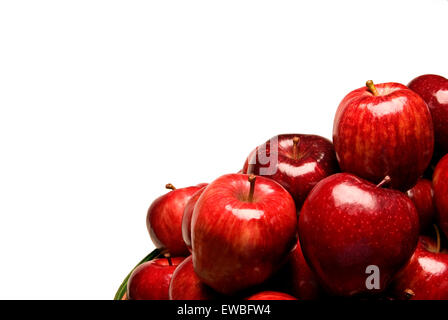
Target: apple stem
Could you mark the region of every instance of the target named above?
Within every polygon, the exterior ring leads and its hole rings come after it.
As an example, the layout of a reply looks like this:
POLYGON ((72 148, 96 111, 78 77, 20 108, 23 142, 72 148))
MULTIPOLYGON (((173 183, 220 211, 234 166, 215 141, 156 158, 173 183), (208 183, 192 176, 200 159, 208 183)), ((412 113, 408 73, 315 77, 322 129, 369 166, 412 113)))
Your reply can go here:
POLYGON ((407 299, 411 299, 414 295, 415 297, 415 293, 410 289, 408 288, 404 290, 405 298, 407 299))
POLYGON ((293 139, 293 158, 296 159, 298 158, 298 145, 300 141, 300 138, 296 136, 293 139))
POLYGON ((165 188, 171 190, 176 190, 176 189, 171 183, 167 183, 169 184, 166 184, 165 188))
POLYGON ((378 184, 377 185, 378 188, 382 187, 390 183, 391 182, 391 178, 388 176, 387 176, 378 184))
POLYGON ((379 94, 377 88, 375 86, 374 82, 372 80, 368 80, 366 83, 366 85, 370 92, 375 96, 379 96, 379 94))
POLYGON ((434 230, 435 228, 436 236, 436 240, 437 242, 436 249, 435 253, 440 253, 441 243, 441 238, 439 229, 436 224, 433 224, 434 230))
POLYGON ((174 265, 172 263, 171 255, 169 253, 165 253, 164 255, 166 259, 167 259, 170 266, 174 265))
POLYGON ((253 198, 255 189, 255 184, 256 176, 254 174, 250 174, 252 175, 249 175, 248 180, 250 183, 250 192, 249 190, 248 200, 249 202, 253 202, 253 198))

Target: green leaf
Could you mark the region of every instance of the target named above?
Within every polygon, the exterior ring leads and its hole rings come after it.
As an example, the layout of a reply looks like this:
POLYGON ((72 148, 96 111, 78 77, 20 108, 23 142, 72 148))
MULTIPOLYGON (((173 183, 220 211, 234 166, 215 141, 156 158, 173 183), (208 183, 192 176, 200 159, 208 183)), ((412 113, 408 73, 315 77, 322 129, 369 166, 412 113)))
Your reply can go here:
POLYGON ((160 249, 156 249, 150 253, 137 264, 126 277, 123 281, 116 293, 114 297, 114 300, 121 300, 127 290, 127 284, 130 277, 132 273, 137 267, 145 262, 150 261, 158 257, 161 253, 160 249))

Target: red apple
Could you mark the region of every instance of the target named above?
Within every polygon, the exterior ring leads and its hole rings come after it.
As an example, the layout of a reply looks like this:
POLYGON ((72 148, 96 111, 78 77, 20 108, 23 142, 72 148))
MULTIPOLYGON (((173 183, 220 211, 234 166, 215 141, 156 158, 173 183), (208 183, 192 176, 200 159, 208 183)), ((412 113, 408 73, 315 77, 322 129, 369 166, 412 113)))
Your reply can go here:
POLYGON ((437 244, 431 239, 424 236, 420 237, 418 246, 409 262, 407 263, 406 267, 397 274, 392 285, 392 291, 396 298, 401 299, 424 300, 448 300, 448 254, 438 252, 437 244))
POLYGON ((190 256, 183 261, 176 269, 172 277, 171 282, 169 288, 169 296, 170 300, 213 300, 218 298, 218 295, 210 288, 201 282, 194 270, 192 261, 192 257, 190 256))
POLYGON ((303 255, 302 249, 299 241, 298 240, 295 248, 290 254, 287 261, 283 267, 260 288, 271 291, 277 291, 289 293, 301 300, 316 300, 323 297, 324 293, 313 270, 309 266, 303 255))
POLYGON ((280 277, 279 281, 283 287, 288 288, 287 291, 292 293, 296 297, 301 300, 316 300, 322 296, 322 290, 318 282, 318 280, 313 270, 309 266, 304 257, 300 243, 298 240, 296 247, 291 254, 286 264, 278 273, 280 277))
POLYGON ((257 293, 245 299, 248 300, 298 300, 298 299, 288 294, 280 292, 270 291, 264 291, 259 293, 257 293))
POLYGON ((417 183, 414 187, 407 191, 407 195, 413 202, 416 208, 419 215, 420 229, 421 232, 427 229, 432 223, 434 219, 435 215, 435 206, 433 196, 434 195, 432 183, 430 180, 424 179, 419 179, 417 183))
POLYGON ((191 221, 193 212, 197 201, 204 190, 206 186, 204 186, 193 195, 189 200, 185 206, 182 221, 182 233, 183 239, 189 250, 191 253, 191 221))
POLYGON ((435 147, 436 153, 442 156, 448 153, 448 79, 441 76, 430 74, 417 77, 408 84, 408 87, 420 95, 427 104, 431 113, 434 125, 435 141, 435 147))
POLYGON ((338 171, 338 166, 332 143, 326 139, 316 135, 294 134, 282 134, 272 138, 252 152, 245 164, 244 173, 260 175, 268 177, 276 181, 280 184, 291 194, 295 201, 297 209, 300 209, 310 190, 322 179, 338 171))
POLYGON ((271 179, 240 174, 229 174, 220 177, 210 184, 203 192, 196 204, 192 219, 192 237, 193 263, 195 271, 202 281, 217 291, 224 294, 231 294, 243 289, 262 283, 272 275, 284 262, 297 241, 297 216, 294 202, 290 194, 280 185, 271 179))
POLYGON ((177 258, 162 258, 149 261, 138 266, 132 273, 128 281, 127 288, 127 300, 169 300, 169 296, 168 294, 171 278, 176 268, 185 258, 175 257, 177 258))
POLYGON ((155 246, 160 249, 165 250, 173 256, 185 256, 189 255, 189 251, 182 237, 182 220, 185 207, 188 201, 196 192, 202 188, 205 184, 184 188, 177 189, 170 184, 166 184, 167 189, 171 189, 171 191, 161 196, 155 200, 148 209, 146 221, 148 231, 155 246))
POLYGON ((387 179, 377 186, 367 181, 347 173, 341 173, 329 177, 319 182, 309 195, 301 211, 299 221, 299 235, 304 255, 322 285, 332 294, 344 296, 351 296, 363 293, 375 293, 383 291, 387 286, 393 276, 407 261, 411 256, 417 244, 419 231, 418 213, 411 200, 404 194, 395 190, 381 188, 387 179), (368 288, 366 283, 372 266, 379 268, 377 287, 368 288))
POLYGON ((433 179, 434 197, 436 205, 436 213, 438 224, 444 233, 448 238, 448 155, 445 155, 440 161, 437 165, 434 174, 433 179))
POLYGON ((410 189, 427 168, 433 154, 434 138, 433 126, 430 112, 426 104, 420 96, 402 84, 394 83, 384 83, 376 86, 369 80, 367 86, 353 91, 346 96, 340 104, 335 117, 333 131, 333 141, 339 163, 342 171, 351 173, 375 183, 379 183, 386 175, 391 177, 391 187, 404 191, 410 189))

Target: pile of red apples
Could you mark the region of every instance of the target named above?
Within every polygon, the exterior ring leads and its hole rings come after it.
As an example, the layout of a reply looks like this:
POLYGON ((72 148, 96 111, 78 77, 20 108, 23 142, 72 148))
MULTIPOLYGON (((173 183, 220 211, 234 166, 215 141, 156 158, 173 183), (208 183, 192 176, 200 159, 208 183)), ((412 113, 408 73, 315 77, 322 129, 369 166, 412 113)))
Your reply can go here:
POLYGON ((448 253, 445 249, 448 235, 448 79, 435 75, 423 75, 411 81, 407 86, 397 83, 375 84, 371 81, 346 95, 336 111, 333 130, 333 142, 319 136, 299 133, 278 135, 252 150, 239 173, 226 174, 209 183, 176 189, 171 183, 166 186, 170 191, 153 201, 147 213, 147 228, 157 250, 134 269, 122 285, 117 299, 142 300, 206 300, 229 299, 266 300, 305 300, 341 297, 400 300, 405 299, 430 300, 448 299, 448 253))

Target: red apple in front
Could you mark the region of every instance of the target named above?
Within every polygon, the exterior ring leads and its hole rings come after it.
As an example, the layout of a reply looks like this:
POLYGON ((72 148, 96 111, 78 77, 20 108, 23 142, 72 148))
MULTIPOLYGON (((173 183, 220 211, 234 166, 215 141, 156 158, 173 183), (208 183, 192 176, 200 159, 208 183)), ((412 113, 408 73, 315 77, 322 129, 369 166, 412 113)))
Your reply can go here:
POLYGON ((218 294, 216 293, 210 288, 201 282, 194 270, 192 261, 192 257, 190 256, 183 261, 176 269, 171 279, 171 282, 169 288, 169 296, 170 300, 214 300, 218 298, 218 294))
POLYGON ((440 161, 437 165, 433 177, 434 197, 436 205, 436 213, 438 224, 444 233, 448 238, 448 155, 445 155, 440 161))
POLYGON ((142 264, 135 268, 128 281, 127 288, 127 300, 169 300, 169 294, 168 296, 170 282, 173 274, 178 265, 185 259, 177 257, 175 258, 162 258, 149 261, 142 264))
POLYGON ((406 191, 412 187, 427 168, 433 154, 434 140, 433 126, 430 112, 426 104, 420 96, 402 84, 394 83, 384 83, 376 86, 369 80, 367 86, 353 91, 346 96, 340 104, 335 117, 333 131, 333 141, 338 160, 342 171, 351 173, 375 183, 379 183, 385 176, 390 176, 392 188, 406 191))
POLYGON ((191 253, 191 221, 193 212, 197 201, 204 190, 206 186, 204 186, 193 195, 189 200, 185 206, 182 221, 182 236, 184 241, 186 245, 190 251, 191 253))
POLYGON ((299 210, 306 198, 310 190, 322 179, 338 171, 338 166, 333 146, 330 141, 322 137, 316 135, 296 134, 282 134, 272 138, 252 152, 247 160, 243 169, 243 173, 255 174, 265 176, 274 180, 280 184, 291 194, 295 201, 297 209, 299 210))
POLYGON ((393 282, 391 290, 396 298, 400 299, 423 300, 448 300, 448 254, 438 252, 437 244, 429 237, 420 237, 418 246, 409 262, 407 263, 406 267, 397 274, 393 282))
POLYGON ((173 256, 185 256, 189 255, 189 251, 183 239, 182 232, 182 221, 185 207, 190 198, 206 184, 177 189, 169 183, 165 186, 171 191, 153 201, 147 212, 146 222, 148 231, 155 246, 160 249, 165 250, 173 256))
POLYGON ((435 211, 434 194, 433 190, 432 181, 425 179, 419 179, 417 183, 414 187, 407 191, 407 195, 413 202, 416 208, 419 215, 420 229, 421 232, 426 230, 432 223, 434 219, 435 215, 435 211))
POLYGON ((210 184, 203 192, 196 204, 192 219, 192 237, 193 263, 195 271, 202 281, 217 291, 224 294, 231 294, 243 289, 263 283, 282 265, 297 242, 297 216, 294 201, 289 193, 279 183, 267 178, 241 174, 229 174, 220 177, 210 184))
POLYGON ((300 213, 299 224, 299 235, 304 255, 321 283, 330 294, 348 296, 365 293, 377 293, 385 290, 393 276, 407 261, 411 256, 417 244, 419 229, 418 215, 415 207, 410 199, 404 194, 395 190, 382 188, 351 174, 341 173, 329 177, 319 182, 309 195, 300 213), (368 288, 367 281, 373 267, 379 268, 378 281, 373 287, 368 288))
POLYGON ((248 300, 298 300, 298 299, 288 294, 280 292, 272 291, 264 291, 259 293, 257 293, 245 299, 248 300))
POLYGON ((417 77, 408 84, 408 87, 420 95, 427 104, 431 113, 434 125, 435 141, 435 153, 442 156, 448 153, 448 79, 438 75, 428 74, 417 77))

